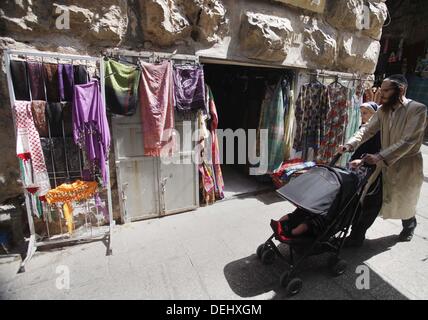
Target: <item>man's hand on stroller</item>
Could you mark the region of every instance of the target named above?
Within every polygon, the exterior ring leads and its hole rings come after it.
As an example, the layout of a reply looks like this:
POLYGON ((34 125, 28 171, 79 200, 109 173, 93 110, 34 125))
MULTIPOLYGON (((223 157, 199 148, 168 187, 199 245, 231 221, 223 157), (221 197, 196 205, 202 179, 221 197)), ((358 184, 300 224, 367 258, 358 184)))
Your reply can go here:
POLYGON ((362 165, 363 164, 363 160, 361 159, 357 159, 355 160, 354 160, 350 162, 349 161, 349 166, 351 169, 355 169, 362 165))
POLYGON ((363 160, 365 164, 366 163, 370 165, 376 165, 378 162, 383 160, 383 158, 378 154, 367 154, 362 158, 362 162, 363 160))

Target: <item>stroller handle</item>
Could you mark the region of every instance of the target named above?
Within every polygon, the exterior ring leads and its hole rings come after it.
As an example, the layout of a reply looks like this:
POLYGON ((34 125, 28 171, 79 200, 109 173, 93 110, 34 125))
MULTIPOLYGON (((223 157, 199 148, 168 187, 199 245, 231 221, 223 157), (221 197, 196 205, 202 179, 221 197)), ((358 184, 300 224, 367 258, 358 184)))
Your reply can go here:
POLYGON ((336 153, 331 161, 330 160, 329 166, 334 166, 340 158, 343 155, 340 153, 336 153))

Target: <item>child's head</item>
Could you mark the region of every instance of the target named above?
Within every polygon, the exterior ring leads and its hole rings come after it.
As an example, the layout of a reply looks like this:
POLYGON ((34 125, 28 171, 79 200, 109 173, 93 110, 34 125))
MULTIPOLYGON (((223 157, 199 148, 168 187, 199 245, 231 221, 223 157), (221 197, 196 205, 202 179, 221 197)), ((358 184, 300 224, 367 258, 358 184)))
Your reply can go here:
POLYGON ((361 119, 363 124, 367 123, 377 110, 378 109, 378 105, 374 102, 365 102, 367 103, 363 103, 360 107, 361 119))

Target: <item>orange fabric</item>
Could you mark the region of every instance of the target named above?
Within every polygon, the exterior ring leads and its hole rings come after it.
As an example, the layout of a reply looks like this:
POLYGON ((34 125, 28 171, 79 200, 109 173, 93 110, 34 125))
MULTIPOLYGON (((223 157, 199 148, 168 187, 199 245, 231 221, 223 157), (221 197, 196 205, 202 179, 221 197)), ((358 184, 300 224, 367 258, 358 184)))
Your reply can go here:
POLYGON ((63 211, 65 219, 66 219, 68 232, 71 234, 74 230, 73 213, 72 201, 79 201, 87 199, 93 196, 97 190, 98 184, 95 182, 91 181, 87 182, 78 180, 71 184, 63 184, 54 189, 51 189, 46 195, 46 199, 49 204, 56 203, 63 203, 63 211))
POLYGON ((46 195, 47 202, 50 204, 53 203, 63 203, 73 201, 78 201, 87 199, 93 196, 97 190, 98 185, 96 182, 90 181, 88 182, 78 180, 71 184, 63 184, 54 189, 51 189, 46 195))

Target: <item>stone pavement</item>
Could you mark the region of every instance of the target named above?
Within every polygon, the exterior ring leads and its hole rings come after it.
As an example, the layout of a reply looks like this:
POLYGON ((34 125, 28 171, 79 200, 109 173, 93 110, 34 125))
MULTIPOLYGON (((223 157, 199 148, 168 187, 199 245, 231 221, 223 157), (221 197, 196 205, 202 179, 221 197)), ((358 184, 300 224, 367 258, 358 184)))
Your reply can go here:
POLYGON ((413 240, 408 243, 397 243, 396 238, 401 229, 401 221, 378 219, 368 233, 368 240, 361 249, 345 249, 342 255, 348 262, 348 271, 337 279, 328 274, 326 265, 327 255, 310 257, 300 275, 303 281, 303 290, 296 296, 288 298, 279 284, 279 278, 285 267, 279 259, 271 266, 263 266, 255 254, 255 250, 271 233, 269 223, 271 218, 277 219, 293 208, 272 192, 225 201, 187 213, 115 227, 112 256, 106 256, 106 245, 102 242, 95 242, 37 252, 27 265, 25 273, 5 275, 4 269, 0 269, 0 295, 1 299, 428 299, 428 146, 423 146, 425 179, 418 207, 418 226, 413 240), (356 287, 357 274, 355 269, 360 265, 367 265, 370 271, 370 288, 361 290, 356 287), (69 289, 58 289, 56 285, 60 276, 64 275, 64 265, 69 271, 69 289))

